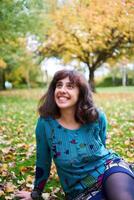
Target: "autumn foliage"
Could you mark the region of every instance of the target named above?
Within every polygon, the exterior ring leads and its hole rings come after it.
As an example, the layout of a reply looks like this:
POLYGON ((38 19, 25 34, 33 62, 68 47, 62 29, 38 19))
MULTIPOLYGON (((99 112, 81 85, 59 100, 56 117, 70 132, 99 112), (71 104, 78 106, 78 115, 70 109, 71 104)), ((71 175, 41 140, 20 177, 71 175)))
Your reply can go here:
POLYGON ((46 57, 50 57, 54 56, 63 59, 65 63, 67 63, 73 60, 77 60, 85 64, 89 71, 89 79, 91 83, 92 87, 94 87, 94 71, 110 59, 120 59, 129 53, 130 49, 134 49, 134 9, 134 4, 133 0, 116 0, 112 1, 100 0, 81 0, 79 1, 73 0, 60 7, 61 8, 55 10, 51 16, 52 22, 53 20, 53 25, 43 44, 40 48, 40 53, 46 57))

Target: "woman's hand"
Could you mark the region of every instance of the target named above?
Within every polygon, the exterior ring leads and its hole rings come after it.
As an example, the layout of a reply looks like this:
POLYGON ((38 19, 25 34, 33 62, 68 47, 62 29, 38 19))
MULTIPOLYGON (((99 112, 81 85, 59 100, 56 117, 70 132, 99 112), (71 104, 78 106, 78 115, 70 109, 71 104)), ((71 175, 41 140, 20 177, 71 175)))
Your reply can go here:
POLYGON ((22 200, 32 200, 31 196, 31 192, 25 191, 17 191, 15 194, 15 196, 21 199, 22 200))

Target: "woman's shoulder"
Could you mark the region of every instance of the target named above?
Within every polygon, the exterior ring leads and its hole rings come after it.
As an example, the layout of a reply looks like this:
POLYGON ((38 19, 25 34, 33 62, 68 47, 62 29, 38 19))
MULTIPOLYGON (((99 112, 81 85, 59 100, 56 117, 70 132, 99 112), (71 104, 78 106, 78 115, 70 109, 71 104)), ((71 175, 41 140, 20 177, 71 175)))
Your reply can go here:
POLYGON ((99 109, 98 112, 98 120, 99 124, 102 123, 107 123, 107 118, 105 112, 103 110, 99 109))
POLYGON ((102 119, 107 117, 106 116, 105 112, 101 109, 96 110, 98 111, 98 119, 102 119))
POLYGON ((50 117, 45 117, 39 116, 37 122, 36 128, 36 132, 40 131, 38 132, 44 132, 45 130, 46 136, 50 135, 50 131, 52 127, 52 122, 51 124, 52 118, 50 117))
POLYGON ((45 123, 45 125, 50 123, 52 121, 52 117, 47 117, 39 116, 37 121, 39 125, 40 124, 44 125, 45 123))
POLYGON ((40 121, 51 121, 52 119, 52 117, 50 116, 46 117, 42 116, 39 116, 38 119, 40 121))

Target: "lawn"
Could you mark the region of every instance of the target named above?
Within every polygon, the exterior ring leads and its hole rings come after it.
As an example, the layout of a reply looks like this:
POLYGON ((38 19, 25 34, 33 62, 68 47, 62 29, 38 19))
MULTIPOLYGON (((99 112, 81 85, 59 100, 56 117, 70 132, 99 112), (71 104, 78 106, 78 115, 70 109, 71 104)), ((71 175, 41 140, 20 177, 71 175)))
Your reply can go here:
MULTIPOLYGON (((23 89, 24 90, 14 90, 4 91, 0 92, 0 199, 15 199, 13 194, 16 189, 23 189, 30 190, 31 186, 33 182, 34 175, 35 155, 35 136, 34 132, 35 126, 38 116, 37 110, 38 100, 43 93, 43 89, 31 89, 27 90, 23 89)), ((107 144, 108 148, 112 148, 114 150, 129 162, 134 162, 134 88, 113 88, 105 89, 107 88, 100 89, 100 87, 94 95, 94 99, 97 106, 104 110, 107 116, 108 122, 108 129, 107 144)), ((62 200, 63 196, 54 166, 52 166, 51 175, 49 180, 45 192, 47 197, 51 193, 53 197, 50 199, 55 199, 62 200)))

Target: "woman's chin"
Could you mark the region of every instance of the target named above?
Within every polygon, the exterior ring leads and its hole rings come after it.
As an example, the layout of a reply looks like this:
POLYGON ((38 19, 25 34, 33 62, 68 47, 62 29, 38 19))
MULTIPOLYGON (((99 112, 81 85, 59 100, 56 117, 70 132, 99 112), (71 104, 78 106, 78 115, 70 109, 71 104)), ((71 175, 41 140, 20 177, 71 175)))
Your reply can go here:
POLYGON ((59 109, 66 109, 70 107, 67 105, 58 105, 59 109))
POLYGON ((66 108, 70 106, 66 103, 64 102, 63 102, 58 102, 56 103, 59 108, 66 108))

